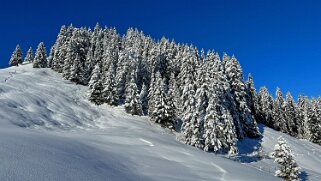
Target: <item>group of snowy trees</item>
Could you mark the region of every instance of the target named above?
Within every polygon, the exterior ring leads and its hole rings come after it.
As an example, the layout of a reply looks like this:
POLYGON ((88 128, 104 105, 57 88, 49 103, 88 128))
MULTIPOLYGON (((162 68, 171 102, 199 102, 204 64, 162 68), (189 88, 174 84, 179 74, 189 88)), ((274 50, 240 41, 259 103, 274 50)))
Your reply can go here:
POLYGON ((32 63, 33 61, 33 67, 36 68, 50 68, 49 63, 47 59, 46 50, 43 42, 41 42, 38 46, 35 56, 33 53, 33 51, 31 47, 28 50, 24 60, 23 61, 22 53, 21 49, 19 45, 17 45, 11 57, 9 64, 11 66, 19 66, 17 65, 24 63, 22 62, 28 63, 32 63))
MULTIPOLYGON (((305 96, 300 98, 297 106, 290 94, 284 99, 278 90, 275 101, 265 87, 256 93, 251 75, 246 82, 243 78, 243 74, 240 64, 234 56, 230 57, 224 53, 222 58, 214 51, 203 52, 191 45, 178 44, 165 38, 157 41, 137 30, 130 28, 125 35, 121 36, 114 28, 102 28, 97 24, 94 29, 80 28, 62 26, 55 43, 51 49, 47 59, 44 44, 39 44, 34 61, 31 49, 26 58, 30 62, 34 62, 35 68, 49 67, 58 72, 66 79, 82 85, 88 85, 89 89, 88 96, 90 101, 98 105, 105 103, 114 106, 123 104, 127 113, 134 115, 148 115, 152 121, 170 129, 177 129, 181 132, 180 141, 207 151, 232 154, 237 153, 236 141, 245 137, 260 137, 256 122, 261 122, 273 128, 295 136, 309 139, 314 142, 321 143, 320 135, 321 99, 316 100, 308 100, 305 96)), ((18 45, 9 64, 14 65, 21 63, 21 51, 18 45)))
POLYGON ((287 92, 285 99, 279 88, 276 89, 275 99, 270 95, 266 87, 260 89, 259 93, 255 93, 255 89, 252 97, 253 100, 255 113, 258 121, 274 129, 290 135, 297 138, 306 139, 314 143, 321 144, 321 97, 309 99, 305 96, 299 96, 296 104, 290 92, 287 92))

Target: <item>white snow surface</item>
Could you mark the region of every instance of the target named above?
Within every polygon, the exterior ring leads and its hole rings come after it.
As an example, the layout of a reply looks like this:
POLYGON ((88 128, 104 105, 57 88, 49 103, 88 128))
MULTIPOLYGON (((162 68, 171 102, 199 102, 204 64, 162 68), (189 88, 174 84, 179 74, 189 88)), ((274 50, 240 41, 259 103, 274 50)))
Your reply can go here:
MULTIPOLYGON (((31 64, 0 70, 0 180, 21 181, 53 180, 58 181, 65 180, 90 181, 138 181, 142 180, 163 181, 233 180, 241 181, 272 180, 280 180, 273 175, 276 165, 270 157, 258 161, 252 152, 258 144, 263 144, 263 152, 270 154, 280 134, 270 129, 260 126, 264 136, 262 140, 245 140, 239 143, 241 155, 236 157, 240 162, 234 161, 223 156, 204 152, 176 141, 174 134, 150 122, 147 117, 142 117, 127 115, 122 107, 96 106, 86 100, 87 87, 78 85, 62 79, 59 74, 49 69, 33 69, 31 64)), ((303 140, 298 140, 284 135, 293 150, 299 165, 305 173, 304 180, 321 180, 321 147, 303 140)))

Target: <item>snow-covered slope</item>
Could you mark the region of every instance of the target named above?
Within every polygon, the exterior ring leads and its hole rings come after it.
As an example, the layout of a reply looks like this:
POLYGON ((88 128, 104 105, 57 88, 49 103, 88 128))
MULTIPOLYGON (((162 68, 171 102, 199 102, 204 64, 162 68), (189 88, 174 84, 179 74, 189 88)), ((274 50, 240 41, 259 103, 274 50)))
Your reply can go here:
MULTIPOLYGON (((255 140, 245 140, 240 143, 242 155, 239 160, 245 163, 233 161, 218 155, 204 152, 192 147, 177 142, 174 135, 156 125, 150 123, 146 117, 135 117, 125 114, 121 107, 111 108, 106 105, 98 106, 93 105, 86 100, 86 87, 74 84, 68 81, 63 80, 60 75, 48 69, 32 69, 31 65, 24 65, 0 70, 0 180, 105 180, 119 180, 123 181, 138 180, 226 180, 278 180, 272 173, 275 166, 272 159, 256 160, 252 158, 250 153, 254 146, 261 143, 255 140), (251 159, 244 161, 247 156, 251 159)), ((297 157, 299 165, 304 169, 308 179, 315 180, 320 180, 321 152, 320 146, 285 136, 297 157)), ((266 152, 270 151, 280 134, 267 128, 262 128, 264 135, 262 142, 263 147, 266 152)))

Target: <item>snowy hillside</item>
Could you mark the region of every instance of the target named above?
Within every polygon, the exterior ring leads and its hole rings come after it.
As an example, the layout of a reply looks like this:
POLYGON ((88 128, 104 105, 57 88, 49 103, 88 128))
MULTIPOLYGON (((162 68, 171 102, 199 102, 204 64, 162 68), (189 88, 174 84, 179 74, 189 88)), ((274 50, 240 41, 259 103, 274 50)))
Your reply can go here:
MULTIPOLYGON (((177 142, 174 135, 156 125, 149 122, 147 117, 131 116, 125 113, 121 107, 112 108, 106 105, 96 106, 86 100, 87 87, 76 85, 68 81, 63 80, 60 75, 49 69, 33 69, 31 65, 25 65, 0 70, 0 180, 120 180, 124 181, 133 180, 232 180, 279 180, 273 176, 276 165, 272 159, 257 160, 251 153, 258 144, 262 144, 264 153, 269 154, 280 134, 268 128, 260 127, 264 135, 262 142, 255 140, 245 140, 239 144, 241 157, 235 158, 241 162, 233 161, 222 156, 204 152, 198 149, 177 142)), ((295 139, 284 135, 293 150, 299 165, 304 172, 302 178, 310 180, 321 180, 321 147, 308 142, 295 139)))

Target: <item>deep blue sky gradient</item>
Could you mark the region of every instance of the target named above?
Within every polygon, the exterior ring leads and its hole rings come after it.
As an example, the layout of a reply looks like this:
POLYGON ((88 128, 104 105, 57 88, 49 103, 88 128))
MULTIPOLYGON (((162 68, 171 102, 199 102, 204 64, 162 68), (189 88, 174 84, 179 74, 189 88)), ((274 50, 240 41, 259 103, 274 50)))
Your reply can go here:
POLYGON ((128 27, 135 27, 159 40, 163 35, 170 39, 174 38, 176 42, 191 43, 200 48, 213 49, 221 53, 235 54, 243 68, 245 77, 251 71, 257 88, 265 84, 273 95, 278 85, 284 93, 289 90, 295 97, 299 94, 304 94, 308 96, 316 96, 321 95, 321 1, 304 0, 300 1, 292 0, 224 0, 218 1, 212 0, 182 0, 178 1, 170 0, 142 0, 138 1, 130 0, 90 0, 86 1, 78 0, 58 0, 52 1, 28 0, 21 0, 11 1, 7 0, 0 3, 0 67, 6 67, 12 52, 18 42, 25 53, 30 45, 35 49, 38 43, 44 40, 48 52, 59 31, 61 25, 73 23, 74 26, 88 26, 93 27, 98 21, 101 25, 113 26, 117 28, 120 33, 124 33, 128 27))

